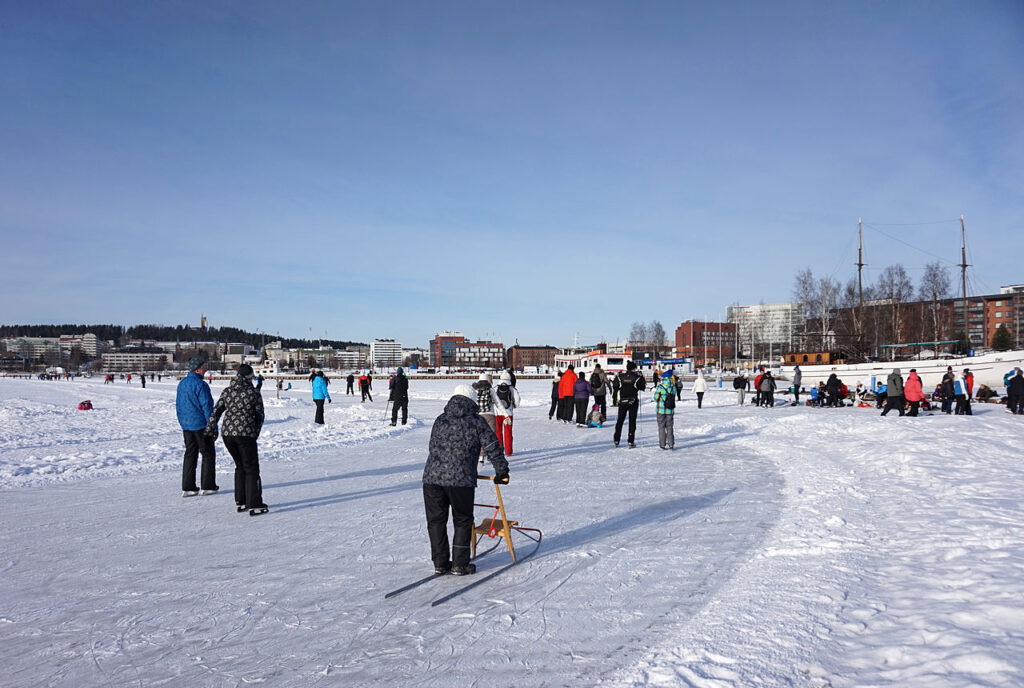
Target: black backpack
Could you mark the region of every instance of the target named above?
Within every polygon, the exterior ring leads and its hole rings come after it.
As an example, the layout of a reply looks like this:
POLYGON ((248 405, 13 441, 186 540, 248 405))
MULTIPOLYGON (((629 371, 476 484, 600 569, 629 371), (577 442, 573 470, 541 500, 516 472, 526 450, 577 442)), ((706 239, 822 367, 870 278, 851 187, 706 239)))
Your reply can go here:
POLYGON ((676 403, 676 395, 669 392, 666 395, 663 402, 665 409, 669 409, 674 410, 676 403))
POLYGON ((506 408, 511 408, 514 406, 512 393, 509 385, 505 383, 500 383, 496 389, 496 393, 500 401, 504 404, 506 408))

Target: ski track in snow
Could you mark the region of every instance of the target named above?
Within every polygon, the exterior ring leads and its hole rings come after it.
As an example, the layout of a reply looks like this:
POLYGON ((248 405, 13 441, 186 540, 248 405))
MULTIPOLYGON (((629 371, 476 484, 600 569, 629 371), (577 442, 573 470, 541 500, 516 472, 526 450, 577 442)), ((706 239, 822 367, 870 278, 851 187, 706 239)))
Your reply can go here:
MULTIPOLYGON (((637 450, 611 448, 612 425, 586 431, 546 420, 550 382, 521 381, 524 405, 516 418, 512 481, 503 491, 508 516, 546 533, 538 553, 500 576, 436 608, 429 602, 474 580, 447 576, 385 601, 384 593, 427 574, 430 564, 419 483, 430 426, 456 382, 412 381, 409 426, 393 428, 383 420, 385 401, 364 404, 333 389, 324 427, 313 427, 308 389, 263 390, 268 420, 259 442, 265 497, 273 510, 257 519, 233 512, 231 459, 218 441, 218 496, 180 499, 181 437, 174 416, 174 383, 102 385, 102 381, 50 382, 0 379, 0 659, 6 669, 0 686, 198 685, 635 686, 1015 686, 1024 684, 1024 584, 1022 570, 1020 419, 978 404, 976 417, 879 418, 872 409, 736 408, 730 392, 712 390, 700 411, 690 394, 677 410, 675 452, 658 450, 651 403, 643 405, 637 450), (73 409, 85 397, 94 400, 95 412, 73 409)), ((500 546, 478 559, 479 577, 512 561, 500 546)), ((494 503, 493 487, 481 482, 476 502, 494 503)), ((533 546, 520 537, 520 553, 533 546)))

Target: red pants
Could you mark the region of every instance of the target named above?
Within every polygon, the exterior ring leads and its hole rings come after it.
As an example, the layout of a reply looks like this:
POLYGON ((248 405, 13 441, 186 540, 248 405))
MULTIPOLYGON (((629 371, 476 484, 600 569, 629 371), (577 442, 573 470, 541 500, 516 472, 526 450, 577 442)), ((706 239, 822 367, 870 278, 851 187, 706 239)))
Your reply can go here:
POLYGON ((512 428, 513 416, 499 416, 496 416, 496 434, 499 442, 503 448, 507 457, 513 454, 512 434, 512 428))

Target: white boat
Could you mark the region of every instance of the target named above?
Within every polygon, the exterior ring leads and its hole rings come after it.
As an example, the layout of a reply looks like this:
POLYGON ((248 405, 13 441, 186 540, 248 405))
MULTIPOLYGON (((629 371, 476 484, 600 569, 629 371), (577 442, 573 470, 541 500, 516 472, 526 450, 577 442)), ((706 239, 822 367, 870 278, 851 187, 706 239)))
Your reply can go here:
MULTIPOLYGON (((962 357, 863 363, 859 364, 799 364, 802 373, 801 387, 807 388, 827 379, 833 372, 851 389, 860 381, 871 388, 876 381, 884 382, 893 370, 898 367, 905 382, 911 369, 915 369, 922 381, 923 390, 928 394, 939 383, 949 367, 957 374, 968 368, 974 375, 974 391, 984 384, 993 389, 1002 388, 1004 375, 1016 367, 1024 368, 1024 350, 1014 350, 969 357, 962 357)), ((787 380, 793 380, 794 366, 786 365, 781 367, 781 376, 787 380)))
MULTIPOLYGON (((599 350, 595 350, 584 353, 560 354, 555 355, 555 372, 559 375, 563 373, 571 363, 576 372, 592 372, 598 363, 608 376, 626 371, 627 364, 632 358, 631 352, 609 354, 599 350)), ((653 362, 653 367, 660 371, 673 369, 680 373, 692 373, 692 359, 678 358, 660 358, 653 362)), ((652 371, 652 360, 636 361, 637 368, 641 373, 648 374, 652 371)))

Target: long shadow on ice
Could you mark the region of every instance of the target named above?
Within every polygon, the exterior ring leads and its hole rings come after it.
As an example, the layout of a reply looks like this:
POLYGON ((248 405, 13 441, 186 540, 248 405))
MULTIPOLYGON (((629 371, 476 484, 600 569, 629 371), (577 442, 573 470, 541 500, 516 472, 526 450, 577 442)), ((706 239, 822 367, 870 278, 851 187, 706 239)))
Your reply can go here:
POLYGON ((273 512, 278 513, 323 506, 327 506, 352 501, 382 496, 415 489, 422 486, 421 482, 410 482, 386 487, 358 490, 354 492, 316 497, 271 505, 273 512))
POLYGON ((509 458, 510 467, 514 470, 552 459, 574 455, 583 452, 596 449, 615 449, 609 437, 609 440, 576 445, 568 445, 560 447, 516 452, 509 458))
POLYGON ((304 485, 363 477, 383 476, 407 472, 415 470, 422 470, 424 462, 400 466, 389 466, 352 472, 343 474, 279 483, 265 484, 263 489, 272 488, 279 488, 304 485))
POLYGON ((644 506, 600 522, 587 524, 566 532, 545 537, 538 558, 544 558, 564 551, 575 550, 588 543, 608 539, 614 536, 658 523, 668 523, 688 516, 712 505, 734 492, 737 488, 729 488, 695 496, 681 497, 644 506))
POLYGON ((706 445, 726 442, 745 437, 750 437, 755 436, 755 432, 743 432, 727 435, 716 436, 712 435, 687 438, 686 443, 680 443, 677 439, 677 449, 688 449, 706 445), (689 441, 696 439, 700 441, 689 441))

